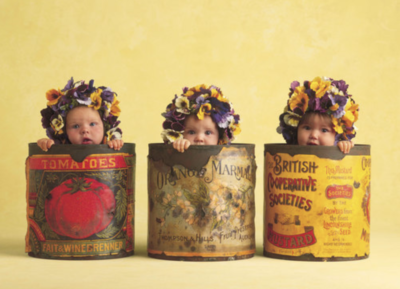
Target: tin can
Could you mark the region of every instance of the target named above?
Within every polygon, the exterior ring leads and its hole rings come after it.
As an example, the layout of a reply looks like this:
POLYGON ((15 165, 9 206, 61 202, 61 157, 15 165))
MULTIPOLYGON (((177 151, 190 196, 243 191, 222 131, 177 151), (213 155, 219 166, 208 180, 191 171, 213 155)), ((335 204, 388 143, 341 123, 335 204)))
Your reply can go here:
POLYGON ((135 173, 135 144, 125 144, 119 152, 109 149, 107 145, 53 145, 48 152, 44 152, 33 142, 29 146, 29 156, 26 161, 27 192, 26 190, 28 231, 26 237, 26 252, 32 257, 52 259, 109 259, 129 256, 134 254, 134 195, 135 173))
POLYGON ((293 260, 320 261, 334 261, 355 260, 368 258, 370 251, 370 207, 371 189, 370 184, 371 168, 370 145, 357 145, 351 149, 350 153, 345 155, 337 147, 319 146, 300 146, 280 144, 265 144, 264 198, 264 255, 273 258, 293 260))
POLYGON ((149 198, 148 221, 148 255, 155 258, 173 260, 198 261, 215 261, 245 259, 253 256, 255 252, 255 229, 254 225, 255 207, 254 195, 256 167, 253 144, 239 144, 223 146, 200 146, 192 145, 183 153, 176 151, 171 145, 161 144, 150 144, 148 160, 148 194, 149 198))

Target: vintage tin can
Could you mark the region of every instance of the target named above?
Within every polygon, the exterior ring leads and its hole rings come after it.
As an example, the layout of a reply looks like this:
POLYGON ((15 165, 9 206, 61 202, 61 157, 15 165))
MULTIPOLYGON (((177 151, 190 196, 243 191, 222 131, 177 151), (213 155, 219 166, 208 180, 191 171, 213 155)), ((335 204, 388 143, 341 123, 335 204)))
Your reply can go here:
POLYGON ((301 146, 278 144, 266 144, 265 149, 264 194, 264 255, 268 257, 293 260, 322 261, 335 261, 354 260, 368 258, 370 251, 370 205, 371 191, 370 184, 371 168, 370 145, 356 145, 349 154, 342 154, 337 147, 319 146, 301 146))
POLYGON ((28 231, 26 237, 26 251, 31 257, 54 259, 106 259, 130 256, 134 254, 134 195, 135 173, 135 144, 125 144, 119 152, 109 149, 107 145, 53 145, 48 152, 44 152, 33 142, 29 146, 29 156, 26 161, 27 192, 26 190, 28 231))
POLYGON ((245 259, 253 256, 255 252, 255 229, 254 225, 255 207, 254 196, 256 167, 253 144, 239 144, 223 146, 190 146, 188 150, 183 153, 176 151, 171 145, 159 144, 150 144, 148 160, 148 192, 149 196, 148 243, 148 255, 155 258, 173 260, 200 261, 215 261, 245 259))

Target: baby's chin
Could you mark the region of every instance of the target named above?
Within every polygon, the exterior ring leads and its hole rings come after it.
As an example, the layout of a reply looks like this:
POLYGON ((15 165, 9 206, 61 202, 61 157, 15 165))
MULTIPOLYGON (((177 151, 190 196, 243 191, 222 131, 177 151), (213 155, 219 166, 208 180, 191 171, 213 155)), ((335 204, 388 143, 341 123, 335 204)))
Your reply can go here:
POLYGON ((88 145, 92 145, 99 144, 101 143, 96 143, 96 142, 89 138, 85 138, 83 139, 79 142, 71 143, 73 144, 88 145))

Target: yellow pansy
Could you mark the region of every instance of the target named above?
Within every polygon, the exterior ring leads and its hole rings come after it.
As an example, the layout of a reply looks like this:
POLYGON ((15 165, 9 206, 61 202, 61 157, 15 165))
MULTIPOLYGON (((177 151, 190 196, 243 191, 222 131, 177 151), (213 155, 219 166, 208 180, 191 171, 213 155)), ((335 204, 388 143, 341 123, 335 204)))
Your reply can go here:
POLYGON ((197 116, 199 120, 203 120, 204 119, 204 115, 211 115, 209 114, 211 113, 206 111, 211 111, 212 107, 210 103, 206 103, 202 105, 201 106, 197 114, 197 116))
POLYGON ((342 127, 341 120, 336 118, 332 116, 331 118, 332 120, 333 127, 337 134, 342 134, 344 132, 342 127))
POLYGON ((297 127, 299 123, 300 119, 301 121, 301 116, 297 114, 290 111, 288 111, 283 117, 284 123, 292 127, 297 127))
POLYGON ((316 96, 317 98, 321 98, 326 92, 330 87, 331 83, 330 81, 323 81, 320 77, 316 77, 313 81, 310 82, 310 87, 314 92, 315 90, 316 96))
POLYGON ((219 101, 224 102, 228 102, 228 99, 224 97, 222 93, 218 92, 218 90, 214 88, 212 88, 211 91, 211 97, 217 98, 219 101))
POLYGON ((120 115, 121 109, 119 107, 119 103, 120 103, 116 98, 115 96, 113 102, 114 103, 112 103, 110 111, 111 114, 118 117, 120 115))
POLYGON ((329 108, 331 111, 335 111, 339 108, 339 104, 336 103, 336 104, 332 106, 329 108))
POLYGON ((102 100, 101 96, 102 90, 103 89, 98 89, 90 95, 91 101, 92 103, 87 107, 91 107, 95 109, 95 110, 99 110, 101 108, 102 100))
POLYGON ((236 124, 234 124, 234 121, 233 123, 230 127, 232 130, 233 135, 235 136, 239 134, 240 134, 241 130, 240 125, 240 123, 236 124))
POLYGON ((305 93, 305 89, 302 85, 302 87, 297 87, 293 93, 289 101, 289 105, 291 110, 293 111, 297 108, 301 110, 304 114, 308 107, 309 98, 307 94, 305 93))

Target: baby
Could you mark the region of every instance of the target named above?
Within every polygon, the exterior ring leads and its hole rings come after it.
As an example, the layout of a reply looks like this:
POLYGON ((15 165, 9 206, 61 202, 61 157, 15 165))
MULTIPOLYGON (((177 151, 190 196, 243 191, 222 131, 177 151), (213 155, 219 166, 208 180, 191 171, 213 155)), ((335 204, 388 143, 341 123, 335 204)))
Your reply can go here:
POLYGON ((214 86, 207 86, 203 84, 189 89, 186 86, 180 96, 176 95, 171 104, 167 105, 166 112, 162 114, 166 119, 163 124, 164 129, 161 135, 165 143, 173 143, 173 147, 180 152, 184 152, 191 145, 221 145, 231 143, 236 135, 240 133, 239 115, 235 114, 231 104, 228 99, 224 97, 220 89, 214 86))
POLYGON ((115 150, 119 150, 123 147, 122 132, 118 126, 120 122, 117 120, 120 113, 119 102, 116 94, 109 88, 104 87, 94 88, 92 79, 87 85, 84 81, 74 82, 72 77, 63 90, 50 89, 46 94, 47 101, 47 107, 41 111, 42 119, 42 126, 46 129, 46 133, 49 138, 44 138, 37 141, 38 146, 45 152, 54 144, 102 144, 107 143, 109 147, 115 150))
POLYGON ((282 133, 284 138, 288 144, 309 145, 317 145, 330 146, 337 145, 341 152, 348 153, 355 144, 350 140, 356 136, 354 124, 358 117, 358 106, 347 92, 348 85, 342 80, 338 81, 328 78, 322 78, 317 77, 312 81, 305 81, 303 87, 296 81, 291 84, 288 103, 280 117, 280 125, 277 129, 278 133, 282 133))

